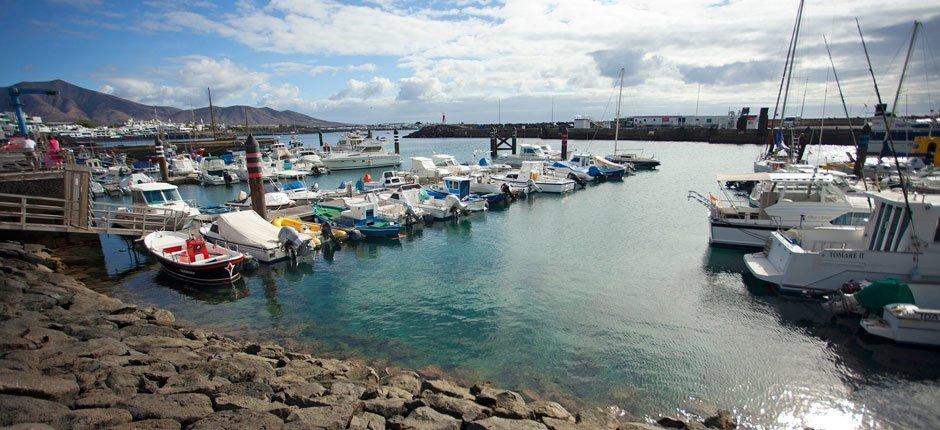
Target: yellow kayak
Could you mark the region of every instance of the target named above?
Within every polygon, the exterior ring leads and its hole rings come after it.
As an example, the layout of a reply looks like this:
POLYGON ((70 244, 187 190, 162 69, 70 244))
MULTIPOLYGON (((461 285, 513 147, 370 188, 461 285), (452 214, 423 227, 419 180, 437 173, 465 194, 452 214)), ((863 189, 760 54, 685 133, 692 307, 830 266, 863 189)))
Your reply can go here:
MULTIPOLYGON (((320 225, 314 222, 307 222, 292 218, 284 217, 278 217, 272 220, 272 224, 278 227, 291 227, 295 229, 299 232, 314 235, 321 235, 321 229, 320 225)), ((347 233, 338 229, 333 229, 332 232, 334 236, 337 240, 344 241, 347 239, 347 233)))

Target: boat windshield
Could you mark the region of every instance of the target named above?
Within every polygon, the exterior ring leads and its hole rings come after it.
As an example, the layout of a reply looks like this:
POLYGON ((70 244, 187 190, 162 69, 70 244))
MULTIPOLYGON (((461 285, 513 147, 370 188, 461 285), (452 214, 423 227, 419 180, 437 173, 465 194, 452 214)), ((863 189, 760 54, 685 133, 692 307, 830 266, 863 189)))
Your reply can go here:
POLYGON ((182 201, 182 199, 177 189, 168 189, 166 190, 157 190, 143 191, 143 195, 144 199, 147 204, 161 204, 182 201))

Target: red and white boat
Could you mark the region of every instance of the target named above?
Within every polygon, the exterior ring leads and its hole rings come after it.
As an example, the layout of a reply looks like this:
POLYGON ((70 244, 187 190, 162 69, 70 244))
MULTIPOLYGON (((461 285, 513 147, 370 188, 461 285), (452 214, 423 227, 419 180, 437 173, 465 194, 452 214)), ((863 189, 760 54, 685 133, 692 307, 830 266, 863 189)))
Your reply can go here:
POLYGON ((157 259, 168 274, 185 281, 202 284, 224 284, 234 282, 241 278, 241 268, 246 256, 239 252, 207 242, 200 236, 182 232, 157 231, 149 234, 144 238, 144 244, 157 259))

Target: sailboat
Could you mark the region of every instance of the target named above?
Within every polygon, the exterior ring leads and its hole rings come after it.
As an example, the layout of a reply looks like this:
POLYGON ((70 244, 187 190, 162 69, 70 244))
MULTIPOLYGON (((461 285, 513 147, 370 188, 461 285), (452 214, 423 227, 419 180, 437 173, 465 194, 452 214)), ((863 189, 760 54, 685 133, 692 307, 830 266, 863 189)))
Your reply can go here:
POLYGON ((785 134, 784 121, 789 94, 789 90, 799 37, 803 10, 804 0, 800 0, 795 23, 792 31, 785 63, 776 101, 772 121, 776 121, 778 117, 778 106, 780 120, 775 127, 772 137, 761 154, 760 159, 754 162, 753 169, 756 173, 776 171, 786 167, 788 163, 800 162, 799 157, 793 159, 794 151, 799 142, 791 141, 791 145, 787 146, 784 141, 785 134), (782 150, 786 155, 778 155, 782 150), (781 94, 783 99, 781 104, 781 94))
POLYGON ((656 159, 645 157, 641 157, 636 154, 630 153, 619 154, 618 148, 620 121, 622 99, 623 81, 625 70, 621 68, 619 76, 619 89, 617 107, 615 118, 614 152, 604 157, 606 161, 623 166, 625 170, 624 174, 627 175, 638 168, 649 169, 655 169, 660 163, 656 159))

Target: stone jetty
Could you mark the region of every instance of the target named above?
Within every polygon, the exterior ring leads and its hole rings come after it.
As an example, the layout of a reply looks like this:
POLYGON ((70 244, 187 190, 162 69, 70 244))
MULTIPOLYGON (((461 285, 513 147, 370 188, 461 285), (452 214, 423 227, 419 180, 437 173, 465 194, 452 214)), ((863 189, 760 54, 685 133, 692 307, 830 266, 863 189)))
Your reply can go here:
POLYGON ((224 428, 265 429, 412 429, 416 430, 555 429, 605 429, 644 430, 660 428, 735 428, 734 418, 724 411, 699 423, 665 418, 655 423, 622 422, 612 410, 595 408, 572 412, 555 402, 526 400, 520 394, 481 383, 468 388, 446 379, 426 379, 414 372, 396 369, 376 369, 359 362, 320 357, 291 351, 277 345, 236 340, 178 322, 168 310, 129 304, 91 290, 64 272, 65 266, 47 249, 38 245, 1 242, 0 251, 0 427, 9 428, 219 429, 224 428))

